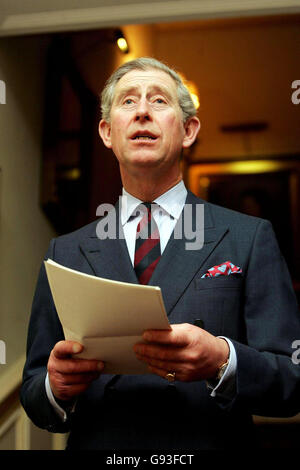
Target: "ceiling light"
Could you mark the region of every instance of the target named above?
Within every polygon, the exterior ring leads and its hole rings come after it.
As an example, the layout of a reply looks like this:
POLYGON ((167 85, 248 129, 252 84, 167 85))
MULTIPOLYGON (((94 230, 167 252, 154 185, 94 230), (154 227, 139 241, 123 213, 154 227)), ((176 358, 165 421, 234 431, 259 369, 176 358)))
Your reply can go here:
POLYGON ((115 33, 115 39, 120 50, 124 53, 128 53, 129 51, 129 47, 126 39, 124 36, 124 35, 121 30, 117 30, 115 33))

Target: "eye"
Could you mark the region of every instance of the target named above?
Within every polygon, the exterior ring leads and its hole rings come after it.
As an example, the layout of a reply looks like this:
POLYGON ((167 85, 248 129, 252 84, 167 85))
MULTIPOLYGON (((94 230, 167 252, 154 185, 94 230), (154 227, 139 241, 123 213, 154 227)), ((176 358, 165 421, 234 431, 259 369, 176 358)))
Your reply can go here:
POLYGON ((123 104, 128 105, 134 104, 133 103, 133 99, 129 98, 126 98, 123 103, 123 104))
POLYGON ((159 98, 155 98, 154 102, 159 104, 163 104, 167 102, 162 98, 160 96, 159 98))

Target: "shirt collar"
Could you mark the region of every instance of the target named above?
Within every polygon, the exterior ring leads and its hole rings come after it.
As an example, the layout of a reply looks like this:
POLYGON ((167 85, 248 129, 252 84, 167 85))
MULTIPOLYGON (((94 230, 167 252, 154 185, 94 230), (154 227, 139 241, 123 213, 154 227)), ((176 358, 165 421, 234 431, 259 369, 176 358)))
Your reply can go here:
MULTIPOLYGON (((155 202, 171 216, 178 220, 182 211, 187 195, 187 191, 185 186, 182 180, 166 192, 158 197, 152 202, 155 202)), ((122 192, 121 205, 121 222, 123 227, 126 224, 131 216, 137 208, 143 201, 133 196, 129 193, 123 188, 122 192)))

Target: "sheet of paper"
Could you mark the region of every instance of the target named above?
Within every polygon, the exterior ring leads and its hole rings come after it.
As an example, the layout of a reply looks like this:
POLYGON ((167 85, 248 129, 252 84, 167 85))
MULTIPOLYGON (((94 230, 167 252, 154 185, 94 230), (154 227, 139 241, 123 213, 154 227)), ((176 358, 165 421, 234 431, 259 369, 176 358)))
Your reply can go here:
POLYGON ((44 262, 53 298, 64 332, 66 339, 80 342, 84 347, 83 352, 75 357, 99 359, 105 361, 105 372, 112 374, 138 374, 149 373, 146 365, 137 359, 133 351, 133 345, 142 340, 141 335, 147 329, 171 329, 166 313, 161 292, 159 287, 139 285, 109 280, 86 274, 67 268, 49 259, 44 262))

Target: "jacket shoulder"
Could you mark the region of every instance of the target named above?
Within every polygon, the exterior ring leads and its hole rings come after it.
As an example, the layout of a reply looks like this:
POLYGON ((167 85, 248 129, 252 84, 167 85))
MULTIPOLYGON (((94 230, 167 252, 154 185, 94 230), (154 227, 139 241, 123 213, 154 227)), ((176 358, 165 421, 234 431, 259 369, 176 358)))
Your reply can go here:
POLYGON ((98 219, 94 221, 77 229, 76 230, 65 234, 60 235, 54 239, 56 240, 56 241, 63 244, 66 243, 70 243, 74 242, 78 243, 78 241, 87 237, 96 237, 96 230, 97 224, 100 220, 98 219))
POLYGON ((223 223, 238 224, 245 224, 248 226, 256 226, 263 222, 270 222, 265 219, 259 217, 253 216, 231 209, 218 205, 212 203, 206 202, 207 205, 213 216, 215 220, 222 221, 223 223))
POLYGON ((96 238, 96 230, 97 224, 99 220, 96 220, 72 232, 55 237, 51 240, 45 259, 50 258, 60 263, 65 264, 66 261, 70 266, 75 262, 80 252, 80 246, 83 241, 90 238, 96 238))
POLYGON ((187 203, 198 204, 203 204, 205 209, 205 216, 212 219, 213 223, 217 225, 221 224, 224 225, 228 224, 232 226, 236 224, 241 226, 244 224, 248 227, 256 227, 263 222, 270 224, 271 223, 267 220, 259 217, 253 216, 219 205, 209 202, 198 197, 189 191, 188 192, 187 203))

